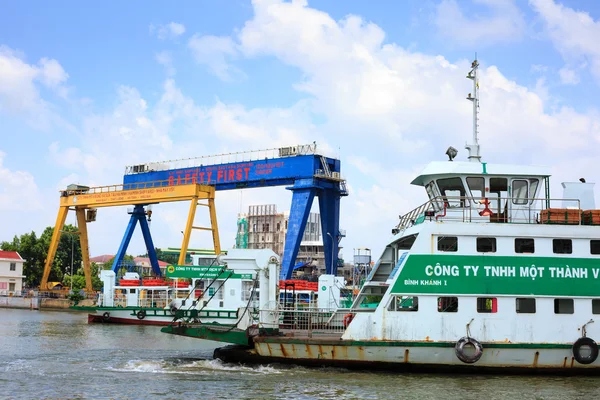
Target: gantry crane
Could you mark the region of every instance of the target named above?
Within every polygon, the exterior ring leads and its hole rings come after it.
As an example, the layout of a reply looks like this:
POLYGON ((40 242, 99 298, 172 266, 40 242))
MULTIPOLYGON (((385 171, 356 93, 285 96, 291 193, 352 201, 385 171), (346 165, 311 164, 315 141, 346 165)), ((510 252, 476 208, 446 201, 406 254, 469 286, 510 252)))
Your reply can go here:
POLYGON ((184 265, 192 229, 208 230, 212 232, 215 254, 220 254, 220 245, 214 200, 215 187, 193 183, 176 185, 170 185, 168 181, 154 181, 133 184, 96 187, 89 187, 77 185, 71 185, 65 190, 61 192, 60 205, 46 261, 40 289, 46 290, 51 267, 57 250, 61 233, 69 210, 74 210, 76 214, 87 290, 92 291, 92 286, 87 229, 87 223, 95 220, 97 208, 134 205, 130 221, 113 264, 113 271, 119 266, 123 258, 136 225, 140 223, 151 264, 155 272, 160 275, 156 254, 146 219, 148 211, 145 207, 152 204, 168 202, 190 201, 190 206, 178 263, 184 265), (211 227, 205 227, 193 226, 197 205, 207 206, 210 214, 211 227), (207 199, 206 203, 198 202, 207 199))
POLYGON ((346 234, 339 229, 340 205, 340 198, 347 195, 345 180, 340 175, 341 161, 318 153, 316 143, 309 144, 198 157, 187 159, 131 165, 126 167, 123 183, 127 186, 155 180, 168 180, 170 185, 178 185, 188 183, 197 183, 213 185, 217 191, 234 189, 289 185, 288 189, 293 192, 289 220, 289 227, 286 234, 286 241, 282 260, 281 279, 287 279, 291 277, 308 217, 315 197, 319 199, 319 204, 326 270, 328 274, 337 274, 339 241, 346 234))

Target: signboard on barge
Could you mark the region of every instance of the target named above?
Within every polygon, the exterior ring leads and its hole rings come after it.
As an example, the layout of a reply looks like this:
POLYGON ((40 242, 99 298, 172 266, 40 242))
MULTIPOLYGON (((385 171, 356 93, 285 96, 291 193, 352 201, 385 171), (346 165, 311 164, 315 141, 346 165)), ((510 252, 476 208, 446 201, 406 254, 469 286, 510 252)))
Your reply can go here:
POLYGON ((187 266, 172 265, 167 267, 166 274, 167 278, 181 278, 204 279, 240 279, 249 280, 253 279, 252 274, 237 274, 232 271, 228 270, 221 266, 193 266, 185 265, 187 266))

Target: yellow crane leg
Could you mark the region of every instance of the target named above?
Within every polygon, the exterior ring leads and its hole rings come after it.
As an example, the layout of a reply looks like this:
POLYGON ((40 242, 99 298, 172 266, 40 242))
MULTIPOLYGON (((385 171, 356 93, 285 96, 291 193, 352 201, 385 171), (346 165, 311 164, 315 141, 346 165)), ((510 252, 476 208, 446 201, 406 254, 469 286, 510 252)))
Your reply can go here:
POLYGON ((93 287, 92 283, 90 262, 89 251, 89 246, 87 230, 87 222, 85 216, 85 209, 83 208, 76 207, 76 215, 79 229, 79 233, 80 243, 84 273, 86 284, 86 292, 93 292, 93 287))
POLYGON ((40 290, 48 290, 47 284, 52 265, 55 257, 59 242, 62 228, 63 228, 69 208, 62 206, 59 209, 51 241, 45 263, 42 279, 40 286, 40 290))
POLYGON ((179 256, 178 265, 185 265, 185 260, 190 239, 198 201, 199 198, 195 197, 191 200, 187 223, 184 232, 184 236, 179 256))
POLYGON ((221 252, 219 235, 215 205, 214 196, 213 196, 208 199, 208 204, 211 224, 212 230, 213 240, 215 255, 219 255, 221 252))

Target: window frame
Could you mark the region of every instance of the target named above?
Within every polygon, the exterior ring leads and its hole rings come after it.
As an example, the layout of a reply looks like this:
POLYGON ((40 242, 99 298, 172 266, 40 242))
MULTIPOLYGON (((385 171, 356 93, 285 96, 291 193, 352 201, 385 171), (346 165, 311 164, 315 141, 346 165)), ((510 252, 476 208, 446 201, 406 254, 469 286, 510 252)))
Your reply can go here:
POLYGON ((572 239, 556 238, 552 240, 553 252, 555 254, 572 254, 573 252, 573 246, 572 239), (563 241, 561 242, 566 243, 570 244, 566 247, 565 244, 561 245, 569 251, 557 251, 557 247, 561 247, 556 244, 560 242, 558 241, 563 241))
POLYGON ((511 195, 512 203, 516 205, 527 205, 529 202, 529 181, 526 179, 513 179, 511 182, 511 195), (524 197, 520 195, 522 190, 522 188, 515 189, 515 182, 524 183, 525 193, 524 197), (520 193, 517 197, 515 193, 520 193))
POLYGON ((554 301, 554 314, 558 314, 573 315, 574 313, 574 299, 572 298, 555 298, 554 301), (570 306, 570 312, 562 312, 559 310, 563 307, 568 307, 570 306), (566 305, 564 304, 566 301, 566 305), (561 307, 561 303, 563 303, 562 305, 561 307), (570 301, 570 305, 569 304, 570 301))
POLYGON ((535 314, 537 310, 536 309, 536 300, 535 298, 525 297, 517 297, 515 300, 515 310, 517 314, 535 314), (528 308, 531 304, 534 306, 532 307, 533 311, 522 311, 523 306, 525 306, 525 308, 530 309, 528 308), (520 302, 527 303, 532 302, 529 304, 524 304, 520 307, 520 302))
POLYGON ((476 300, 476 304, 477 312, 480 313, 497 313, 498 311, 497 297, 477 297, 476 300), (487 304, 488 299, 489 301, 490 299, 490 307, 488 310, 487 304), (485 303, 484 307, 483 305, 482 307, 480 303, 485 303))
POLYGON ((437 298, 437 308, 438 312, 449 313, 454 313, 458 312, 458 297, 454 296, 441 296, 437 298), (448 299, 449 303, 443 310, 442 308, 442 302, 441 304, 442 299, 448 299))
POLYGON ((454 253, 458 251, 458 236, 437 236, 437 250, 440 252, 452 252, 454 253), (440 246, 442 241, 449 238, 451 239, 454 238, 455 240, 455 245, 454 249, 441 249, 440 246))
POLYGON ((535 239, 533 238, 515 238, 514 241, 514 249, 515 253, 520 254, 535 254, 535 239), (532 250, 531 252, 525 251, 520 251, 524 245, 525 244, 521 244, 518 248, 517 243, 517 241, 531 241, 532 246, 532 250))
POLYGON ((590 239, 590 254, 593 255, 600 255, 600 240, 592 239, 590 239), (594 251, 595 249, 596 247, 596 252, 594 251))
POLYGON ((480 237, 476 237, 476 251, 480 253, 496 253, 497 251, 497 238, 495 237, 491 237, 484 236, 480 237), (493 245, 492 246, 492 250, 488 251, 486 251, 480 250, 480 240, 492 240, 493 245))

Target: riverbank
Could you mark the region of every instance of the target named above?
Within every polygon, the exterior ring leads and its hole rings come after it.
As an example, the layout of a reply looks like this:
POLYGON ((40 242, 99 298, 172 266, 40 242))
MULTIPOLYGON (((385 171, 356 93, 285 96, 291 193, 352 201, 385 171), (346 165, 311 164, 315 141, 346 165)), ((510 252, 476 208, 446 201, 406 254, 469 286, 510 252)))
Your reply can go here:
MULTIPOLYGON (((20 297, 0 296, 0 308, 17 309, 44 310, 67 310, 76 303, 71 300, 63 298, 30 297, 20 297)), ((86 299, 79 302, 78 304, 82 306, 94 306, 94 301, 86 299)))

